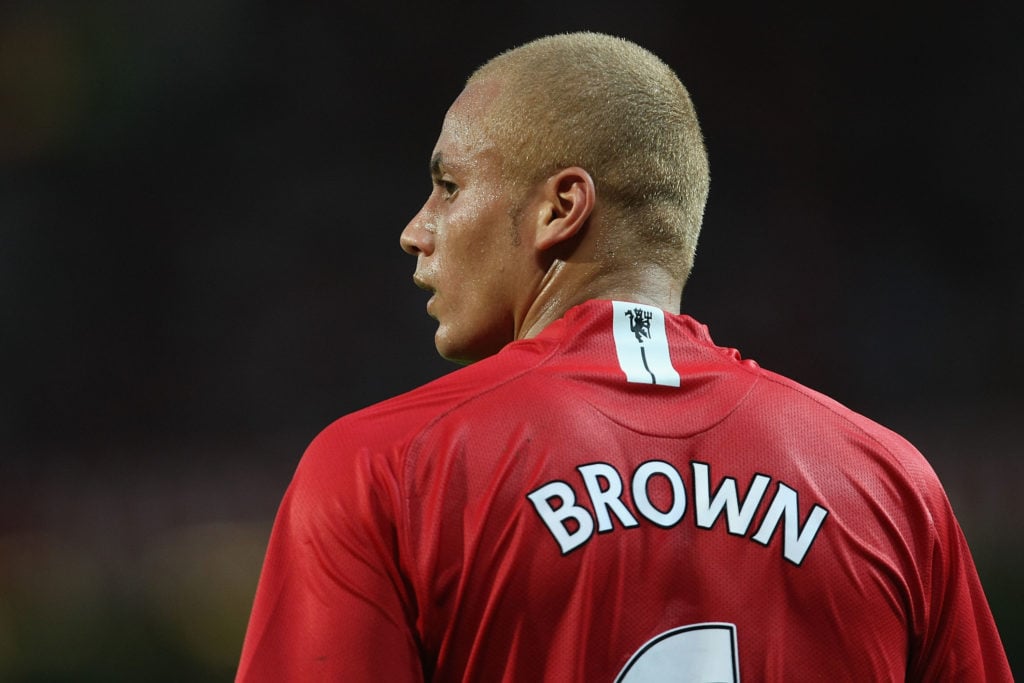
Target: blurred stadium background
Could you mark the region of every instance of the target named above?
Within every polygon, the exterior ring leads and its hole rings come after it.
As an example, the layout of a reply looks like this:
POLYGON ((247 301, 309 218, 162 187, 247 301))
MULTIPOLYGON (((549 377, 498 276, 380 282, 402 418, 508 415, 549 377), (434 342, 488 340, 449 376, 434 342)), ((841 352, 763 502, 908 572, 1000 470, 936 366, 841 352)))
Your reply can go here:
POLYGON ((624 35, 652 49, 674 66, 690 89, 704 124, 714 177, 705 230, 683 309, 709 325, 717 341, 828 394, 904 434, 928 456, 944 481, 970 543, 1013 666, 1024 667, 1023 363, 1024 329, 1024 232, 1019 213, 1024 89, 1021 4, 984 2, 923 10, 915 3, 792 11, 707 3, 516 2, 514 10, 483 3, 287 3, 216 0, 59 2, 18 0, 0 5, 0 317, 0 681, 228 680, 232 678, 273 514, 304 446, 329 420, 452 370, 434 354, 423 294, 411 285, 412 260, 398 249, 398 234, 428 192, 427 161, 444 111, 473 67, 501 50, 543 34, 585 28, 624 35))

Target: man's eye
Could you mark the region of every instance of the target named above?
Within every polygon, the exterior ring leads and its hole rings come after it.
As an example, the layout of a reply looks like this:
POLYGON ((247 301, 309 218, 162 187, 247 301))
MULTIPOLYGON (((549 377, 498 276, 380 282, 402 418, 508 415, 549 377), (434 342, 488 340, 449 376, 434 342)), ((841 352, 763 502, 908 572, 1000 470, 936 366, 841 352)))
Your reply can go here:
POLYGON ((445 180, 438 180, 438 185, 442 188, 445 198, 451 198, 456 194, 458 190, 458 186, 453 182, 445 180))

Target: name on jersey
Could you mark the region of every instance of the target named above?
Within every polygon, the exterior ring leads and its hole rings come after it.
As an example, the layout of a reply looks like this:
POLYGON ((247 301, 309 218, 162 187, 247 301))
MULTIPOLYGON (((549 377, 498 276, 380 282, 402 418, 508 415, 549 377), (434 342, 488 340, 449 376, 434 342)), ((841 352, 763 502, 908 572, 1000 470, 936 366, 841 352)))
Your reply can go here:
POLYGON ((628 479, 609 463, 596 462, 577 466, 580 481, 574 486, 566 481, 551 481, 530 492, 527 497, 565 556, 599 534, 614 531, 616 522, 624 528, 638 527, 642 520, 668 530, 682 523, 692 503, 692 519, 698 529, 711 530, 723 517, 726 531, 766 546, 779 537, 784 558, 799 567, 810 550, 828 514, 826 509, 814 503, 802 521, 798 492, 780 481, 769 495, 772 477, 757 473, 742 497, 735 478, 726 477, 713 486, 708 463, 691 460, 688 479, 671 463, 659 459, 643 462, 628 479))

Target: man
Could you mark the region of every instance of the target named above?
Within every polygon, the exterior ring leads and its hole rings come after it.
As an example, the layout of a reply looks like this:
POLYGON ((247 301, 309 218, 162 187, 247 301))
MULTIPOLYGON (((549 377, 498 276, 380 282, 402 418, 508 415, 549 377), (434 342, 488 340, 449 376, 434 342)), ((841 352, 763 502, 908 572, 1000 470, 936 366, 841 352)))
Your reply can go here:
POLYGON ((243 650, 238 680, 501 681, 976 680, 1011 680, 1008 665, 965 541, 933 470, 905 440, 828 399, 713 344, 704 326, 676 312, 692 261, 707 192, 708 170, 700 130, 686 90, 667 66, 633 43, 593 33, 547 37, 500 55, 475 73, 446 115, 431 162, 434 191, 401 235, 402 248, 418 257, 414 281, 432 293, 426 311, 438 321, 435 343, 442 356, 471 365, 425 386, 341 419, 317 437, 306 452, 278 513, 243 650))

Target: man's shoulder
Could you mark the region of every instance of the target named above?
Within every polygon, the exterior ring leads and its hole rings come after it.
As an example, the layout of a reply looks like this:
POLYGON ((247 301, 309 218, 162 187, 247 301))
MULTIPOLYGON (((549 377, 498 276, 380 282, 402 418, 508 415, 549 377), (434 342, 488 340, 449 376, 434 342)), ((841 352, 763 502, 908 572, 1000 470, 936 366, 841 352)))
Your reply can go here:
POLYGON ((914 488, 929 495, 941 490, 936 474, 922 453, 901 434, 832 397, 804 385, 797 381, 759 367, 760 382, 747 408, 774 427, 780 424, 835 456, 838 462, 852 469, 871 463, 882 468, 891 476, 903 473, 900 477, 914 488))
POLYGON ((314 445, 331 444, 333 448, 366 448, 379 451, 401 449, 433 424, 465 408, 486 404, 488 399, 525 376, 542 364, 551 349, 543 345, 520 342, 496 355, 459 369, 411 390, 341 417, 326 427, 314 440, 314 445))

